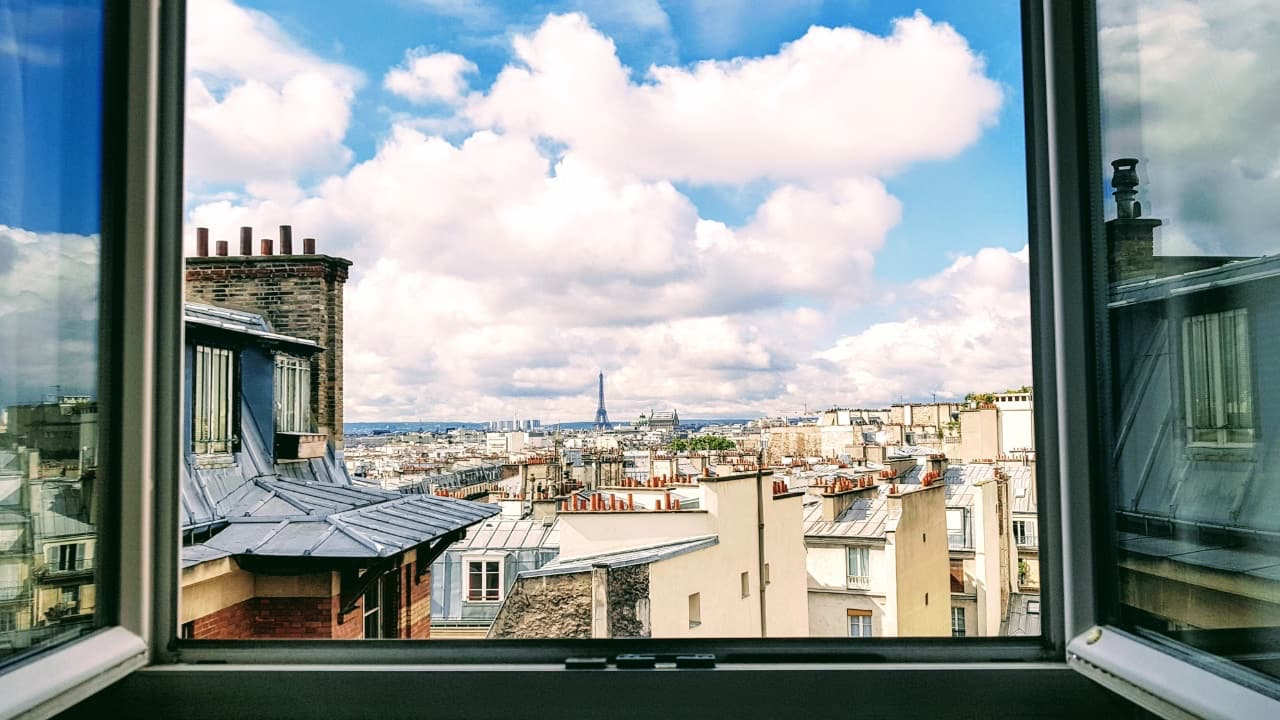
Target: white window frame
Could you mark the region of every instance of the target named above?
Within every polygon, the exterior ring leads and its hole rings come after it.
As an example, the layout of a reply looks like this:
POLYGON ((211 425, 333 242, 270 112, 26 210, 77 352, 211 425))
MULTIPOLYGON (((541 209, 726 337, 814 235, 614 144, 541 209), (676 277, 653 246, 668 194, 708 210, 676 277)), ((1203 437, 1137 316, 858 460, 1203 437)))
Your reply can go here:
POLYGON ((232 452, 234 445, 236 353, 227 348, 210 345, 196 344, 194 348, 192 407, 192 449, 195 454, 224 454, 232 452))
POLYGON ((1013 519, 1012 522, 1014 539, 1016 547, 1033 548, 1037 547, 1037 541, 1035 520, 1029 519, 1013 519))
MULTIPOLYGON (((1028 642, 983 644, 985 658, 998 646, 1033 663, 976 661, 967 643, 912 645, 876 638, 857 645, 876 648, 876 663, 834 661, 829 649, 823 664, 782 661, 751 667, 665 674, 663 693, 637 700, 653 704, 721 698, 719 710, 785 715, 829 696, 816 690, 836 687, 857 693, 864 714, 936 716, 937 709, 980 705, 992 712, 1036 711, 1068 717, 1114 715, 1113 699, 1098 686, 1113 688, 1147 707, 1212 716, 1280 716, 1270 697, 1102 626, 1095 587, 1095 537, 1090 462, 1097 448, 1091 438, 1093 308, 1084 301, 1093 267, 1084 237, 1096 237, 1089 209, 1100 184, 1090 166, 1088 97, 1092 25, 1091 3, 1023 0, 1030 188, 1032 281, 1040 453, 1042 565, 1049 591, 1043 597, 1045 649, 1028 642), (934 701, 921 702, 920 689, 959 677, 934 701), (1045 707, 1044 697, 1071 697, 1070 707, 1045 707), (764 694, 750 691, 766 685, 779 690, 764 694)), ((108 710, 141 706, 209 716, 230 706, 251 707, 258 713, 288 715, 323 694, 334 713, 356 716, 420 703, 423 684, 431 686, 433 705, 459 708, 483 695, 494 715, 527 713, 529 698, 554 693, 558 713, 588 715, 599 710, 600 697, 632 697, 636 675, 609 671, 592 675, 592 693, 581 693, 581 672, 557 672, 542 643, 505 648, 493 661, 514 664, 480 669, 446 664, 452 651, 437 643, 247 643, 230 649, 181 642, 171 651, 176 626, 176 481, 181 437, 158 443, 171 423, 151 421, 172 411, 180 383, 161 376, 178 363, 181 351, 180 294, 162 286, 180 274, 180 259, 170 258, 151 282, 140 282, 120 313, 131 330, 121 427, 142 430, 121 440, 127 469, 121 517, 120 561, 119 625, 42 657, 0 678, 0 716, 31 710, 50 715, 129 672, 102 673, 110 658, 95 642, 135 641, 139 660, 155 663, 88 704, 108 710), (334 682, 358 677, 377 693, 330 693, 334 682), (79 677, 83 682, 50 686, 50 667, 60 678, 79 677), (165 482, 153 486, 152 461, 164 469, 165 482), (171 321, 170 335, 150 332, 171 321), (161 362, 151 365, 159 341, 161 362)), ((126 268, 155 268, 155 111, 160 66, 176 67, 175 55, 158 62, 159 0, 141 0, 130 20, 131 66, 131 178, 148 180, 128 216, 141 242, 127 251, 126 268)), ((594 647, 561 642, 562 653, 594 647)))
POLYGON ((952 637, 962 638, 967 636, 966 612, 964 607, 954 605, 951 609, 951 633, 952 637))
POLYGON ((470 604, 497 604, 505 600, 505 557, 500 555, 471 555, 463 557, 463 602, 470 604), (481 573, 482 580, 481 597, 477 599, 472 599, 472 579, 471 567, 472 563, 482 563, 483 569, 481 573), (488 581, 490 574, 488 567, 488 563, 495 563, 497 567, 497 584, 495 590, 496 597, 488 598, 489 590, 488 581))
POLYGON ((275 354, 273 388, 275 404, 275 428, 276 432, 297 433, 306 433, 311 431, 310 395, 311 364, 308 359, 282 353, 275 354))
POLYGON ((870 548, 863 546, 847 546, 845 554, 847 578, 846 585, 849 589, 865 590, 869 589, 871 584, 870 559, 870 548))
POLYGON ((874 637, 873 622, 873 616, 870 614, 847 614, 848 634, 849 638, 869 638, 874 637))

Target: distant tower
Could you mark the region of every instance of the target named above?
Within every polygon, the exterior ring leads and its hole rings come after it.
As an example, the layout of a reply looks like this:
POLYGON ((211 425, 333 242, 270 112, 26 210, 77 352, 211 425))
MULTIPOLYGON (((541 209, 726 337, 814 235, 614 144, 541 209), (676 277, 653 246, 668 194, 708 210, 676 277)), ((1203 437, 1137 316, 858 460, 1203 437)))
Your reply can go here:
POLYGON ((599 396, 598 407, 595 419, 595 430, 606 430, 610 429, 610 424, 605 406, 604 396, 603 373, 599 373, 599 396))

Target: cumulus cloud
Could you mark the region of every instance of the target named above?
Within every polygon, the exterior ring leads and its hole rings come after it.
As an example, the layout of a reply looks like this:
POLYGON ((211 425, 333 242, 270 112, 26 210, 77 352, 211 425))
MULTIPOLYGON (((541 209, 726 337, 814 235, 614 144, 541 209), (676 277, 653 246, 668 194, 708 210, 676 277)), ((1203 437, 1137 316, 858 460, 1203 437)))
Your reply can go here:
POLYGON ((1270 30, 1280 18, 1280 6, 1256 0, 1236 0, 1208 3, 1173 0, 1145 0, 1129 4, 1109 3, 1101 6, 1099 42, 1103 99, 1104 152, 1107 158, 1140 157, 1141 197, 1146 215, 1163 219, 1161 253, 1254 255, 1280 251, 1272 230, 1280 220, 1280 208, 1273 200, 1280 191, 1280 126, 1273 121, 1280 108, 1280 74, 1269 69, 1280 65, 1280 51, 1270 30))
POLYGON ((701 62, 691 67, 653 66, 645 83, 634 83, 618 58, 612 41, 592 27, 583 14, 549 16, 536 32, 514 39, 516 62, 503 70, 489 92, 472 100, 465 114, 479 125, 561 141, 602 167, 644 176, 712 183, 739 183, 762 177, 785 179, 883 174, 920 160, 950 157, 974 142, 984 128, 994 123, 1002 97, 1001 86, 984 75, 984 62, 952 27, 919 14, 895 21, 892 34, 884 38, 853 28, 814 28, 768 57, 701 62))
MULTIPOLYGON (((950 156, 973 142, 994 117, 1002 92, 983 74, 982 61, 953 29, 919 15, 900 21, 886 38, 851 29, 815 28, 769 57, 651 69, 644 83, 618 60, 611 40, 578 15, 552 16, 533 33, 515 40, 513 61, 487 90, 458 85, 468 61, 456 55, 424 97, 450 101, 471 129, 449 140, 411 120, 395 123, 373 156, 313 185, 262 177, 238 196, 197 203, 189 225, 211 227, 215 238, 234 239, 238 225, 268 228, 284 222, 319 240, 319 250, 356 261, 346 291, 347 419, 539 417, 549 420, 589 418, 594 409, 594 376, 604 370, 609 407, 618 418, 671 406, 729 417, 866 397, 878 382, 907 382, 857 374, 846 350, 877 335, 840 338, 834 314, 861 308, 876 295, 875 256, 903 212, 882 177, 920 160, 950 156), (744 221, 731 224, 703 217, 678 182, 734 183, 768 181, 762 201, 744 221)), ((924 300, 895 322, 929 325, 938 345, 964 294, 985 286, 980 276, 1010 267, 982 254, 917 288, 924 300)), ((962 309, 973 332, 1016 323, 984 309, 976 297, 962 309)), ((954 380, 1007 384, 994 363, 973 354, 975 370, 954 380)), ((413 60, 438 56, 412 50, 399 70, 413 74, 413 60)), ((1011 303, 994 289, 983 300, 1011 303)), ((1012 282, 1003 275, 988 282, 995 289, 1012 282)))
POLYGON ((438 101, 450 103, 458 101, 467 89, 465 75, 477 72, 476 65, 461 55, 448 52, 431 53, 426 49, 421 47, 407 52, 403 64, 389 71, 384 78, 383 84, 386 89, 415 103, 438 101))
POLYGON ((363 79, 358 70, 322 60, 298 46, 267 14, 239 7, 229 0, 205 0, 191 4, 188 16, 186 127, 186 164, 189 183, 220 182, 244 183, 253 180, 280 180, 339 169, 349 162, 353 154, 343 143, 349 123, 353 98, 363 79))
POLYGON ((97 235, 39 233, 0 224, 0 366, 7 369, 0 377, 0 405, 38 401, 59 385, 64 393, 94 393, 97 383, 98 262, 100 245, 97 235))
POLYGON ((903 317, 874 324, 859 333, 842 338, 814 356, 817 369, 835 373, 838 390, 852 404, 888 402, 901 396, 918 397, 934 392, 943 397, 957 397, 972 391, 1017 386, 1030 382, 1031 366, 1028 251, 1026 247, 1014 253, 1002 248, 984 248, 974 255, 960 257, 940 274, 915 282, 902 295, 911 299, 903 317))

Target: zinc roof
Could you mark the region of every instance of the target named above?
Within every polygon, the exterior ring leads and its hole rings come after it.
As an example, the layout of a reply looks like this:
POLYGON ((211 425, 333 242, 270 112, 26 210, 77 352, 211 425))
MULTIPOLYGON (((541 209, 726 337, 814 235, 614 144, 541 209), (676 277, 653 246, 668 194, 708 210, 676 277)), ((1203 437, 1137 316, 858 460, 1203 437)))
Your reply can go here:
POLYGON ((655 562, 702 549, 718 544, 718 536, 710 535, 686 539, 676 542, 648 546, 609 553, 573 558, 558 558, 535 570, 521 572, 518 577, 533 577, 584 572, 596 567, 616 568, 655 562))

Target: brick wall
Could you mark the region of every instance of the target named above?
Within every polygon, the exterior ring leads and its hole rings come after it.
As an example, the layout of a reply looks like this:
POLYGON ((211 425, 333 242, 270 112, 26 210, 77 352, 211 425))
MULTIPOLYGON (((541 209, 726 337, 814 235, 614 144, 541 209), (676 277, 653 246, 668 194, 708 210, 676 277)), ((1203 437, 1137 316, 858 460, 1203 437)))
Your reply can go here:
POLYGON ((339 624, 339 610, 341 606, 340 596, 335 595, 330 599, 332 636, 333 639, 363 639, 364 635, 363 624, 363 598, 358 599, 353 609, 341 618, 343 622, 339 624))
POLYGON ((428 572, 422 576, 421 580, 415 581, 413 577, 415 573, 413 566, 407 566, 400 572, 407 573, 407 580, 402 582, 404 600, 402 604, 400 621, 401 637, 416 639, 425 639, 430 637, 431 605, 431 573, 428 572))
POLYGON ((342 448, 343 386, 343 288, 351 261, 325 255, 273 255, 269 256, 233 256, 189 257, 186 261, 186 296, 188 300, 261 313, 277 332, 317 342, 326 349, 313 359, 311 384, 313 417, 318 428, 330 434, 336 448, 342 448))
POLYGON ((252 637, 252 603, 256 600, 252 598, 223 608, 215 612, 192 621, 192 639, 244 639, 252 637))
POLYGON ((329 599, 321 597, 260 597, 249 600, 252 614, 252 637, 273 639, 328 638, 332 635, 329 613, 329 599))

